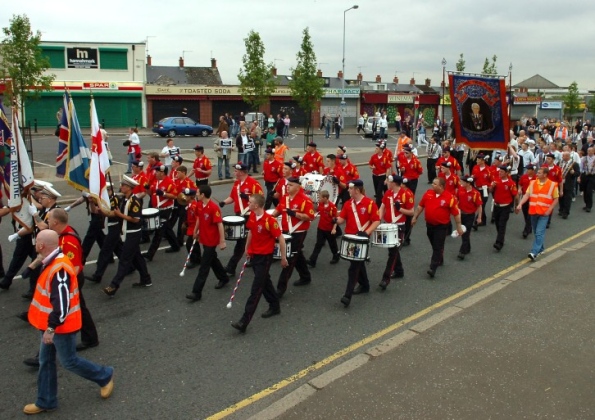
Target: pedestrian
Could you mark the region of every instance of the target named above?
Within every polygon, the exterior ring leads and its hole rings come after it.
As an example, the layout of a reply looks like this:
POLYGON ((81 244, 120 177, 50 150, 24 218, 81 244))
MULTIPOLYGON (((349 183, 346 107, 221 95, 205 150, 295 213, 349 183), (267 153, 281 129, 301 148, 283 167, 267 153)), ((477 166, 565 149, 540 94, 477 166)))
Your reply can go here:
MULTIPOLYGON (((348 235, 356 235, 367 239, 380 223, 378 208, 375 202, 365 195, 365 190, 363 180, 356 179, 348 184, 350 198, 343 207, 336 222, 339 225, 346 223, 344 232, 348 235)), ((365 264, 365 261, 361 261, 351 260, 348 272, 348 280, 345 292, 340 302, 347 308, 350 304, 351 300, 353 294, 359 294, 368 293, 370 287, 365 264)))
POLYGON ((426 233, 432 248, 432 253, 429 270, 427 272, 430 278, 434 278, 437 268, 444 264, 444 246, 446 237, 451 226, 451 216, 454 216, 457 231, 459 235, 463 234, 460 211, 457 205, 456 198, 445 189, 445 179, 437 177, 433 180, 431 189, 427 190, 416 208, 412 221, 412 227, 416 224, 419 216, 425 209, 426 233))
POLYGON ((166 146, 164 146, 159 155, 162 158, 165 165, 171 171, 172 163, 172 157, 180 155, 180 148, 174 145, 174 141, 172 138, 168 138, 166 142, 166 146))
POLYGON ((99 365, 77 356, 76 351, 76 332, 81 328, 82 322, 81 310, 79 305, 80 297, 77 279, 72 262, 60 251, 58 234, 51 230, 44 230, 37 235, 35 247, 44 262, 43 270, 40 275, 29 311, 29 323, 40 331, 41 338, 39 360, 37 400, 33 403, 26 405, 23 410, 25 414, 35 414, 56 409, 58 405, 57 391, 58 392, 56 361, 56 354, 64 368, 84 378, 94 382, 101 387, 100 396, 105 399, 110 397, 114 389, 113 368, 99 365))
POLYGON ((316 210, 320 218, 317 229, 317 236, 315 245, 312 253, 308 259, 307 262, 310 267, 316 267, 318 256, 325 243, 328 242, 332 256, 331 264, 337 264, 339 261, 339 252, 337 244, 337 226, 334 221, 338 216, 338 211, 337 207, 333 202, 329 200, 330 195, 327 190, 318 191, 319 199, 316 210))
POLYGON ((132 162, 135 160, 140 160, 141 156, 141 152, 140 141, 138 134, 138 129, 132 126, 129 130, 129 136, 128 140, 124 142, 124 145, 128 147, 127 151, 128 159, 128 165, 127 169, 126 174, 130 174, 132 169, 131 168, 132 162))
POLYGON ((341 114, 337 114, 334 120, 334 126, 335 134, 335 138, 338 139, 340 138, 340 134, 343 127, 343 118, 342 120, 341 114))
POLYGON ((232 179, 230 173, 229 162, 233 148, 232 140, 228 138, 227 131, 222 131, 221 136, 214 141, 214 149, 217 155, 218 161, 218 179, 221 180, 223 179, 223 167, 225 170, 225 179, 232 179))
POLYGON ((323 118, 323 124, 325 132, 325 139, 327 139, 327 141, 330 137, 332 121, 332 118, 329 116, 325 114, 323 118))
POLYGON ((364 125, 364 119, 363 114, 360 114, 359 118, 358 116, 358 121, 357 132, 359 135, 360 131, 364 131, 364 135, 365 134, 364 125))
POLYGON ((461 213, 461 223, 466 229, 462 236, 462 243, 457 258, 462 261, 471 250, 470 235, 473 226, 481 224, 482 220, 482 199, 480 194, 477 189, 473 188, 474 178, 469 175, 463 175, 460 179, 460 186, 457 190, 456 196, 459 204, 459 209, 461 213))
POLYGON ((593 205, 593 193, 595 189, 595 146, 587 147, 587 152, 586 156, 583 156, 581 160, 581 174, 578 181, 581 186, 583 193, 584 204, 583 211, 590 212, 593 205))
POLYGON ((199 203, 196 208, 197 209, 196 220, 193 236, 203 248, 200 267, 191 292, 185 297, 193 302, 200 300, 202 296, 202 291, 206 282, 209 272, 212 269, 219 282, 214 288, 221 289, 230 281, 217 255, 217 245, 221 251, 226 248, 222 219, 220 210, 217 204, 211 200, 211 187, 207 185, 201 185, 196 193, 199 203))
POLYGON ((509 167, 501 165, 498 171, 498 177, 492 183, 489 189, 493 196, 494 207, 492 215, 497 231, 497 237, 493 246, 498 252, 502 249, 504 245, 507 224, 510 216, 511 211, 514 207, 518 198, 518 190, 515 182, 509 176, 509 167))
POLYGON ((428 184, 431 184, 433 180, 437 175, 436 164, 442 153, 442 149, 440 145, 436 136, 432 136, 426 148, 427 152, 427 160, 426 165, 428 177, 428 184))
POLYGON ((254 275, 249 298, 246 303, 244 312, 240 320, 231 324, 232 327, 243 333, 246 331, 248 325, 251 321, 258 305, 261 296, 263 295, 269 306, 268 310, 261 315, 264 319, 280 314, 280 304, 269 274, 270 267, 273 261, 273 253, 276 239, 279 244, 281 259, 281 265, 284 269, 288 264, 286 256, 286 244, 279 225, 274 217, 264 211, 265 196, 258 194, 254 194, 249 197, 249 205, 250 214, 247 224, 248 234, 245 244, 245 256, 250 260, 254 275))
POLYGON ((558 202, 559 197, 558 184, 548 178, 549 169, 546 167, 542 167, 537 170, 537 179, 531 182, 526 193, 520 202, 516 207, 516 213, 520 212, 523 204, 528 201, 529 203, 529 212, 531 219, 531 223, 534 234, 534 239, 531 250, 528 255, 528 258, 534 261, 544 252, 544 243, 547 225, 549 218, 558 202))

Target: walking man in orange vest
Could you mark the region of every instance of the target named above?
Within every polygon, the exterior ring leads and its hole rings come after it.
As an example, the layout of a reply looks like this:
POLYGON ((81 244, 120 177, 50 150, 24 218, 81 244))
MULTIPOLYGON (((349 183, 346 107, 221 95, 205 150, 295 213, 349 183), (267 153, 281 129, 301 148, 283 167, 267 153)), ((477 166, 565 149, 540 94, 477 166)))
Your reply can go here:
POLYGON ((63 254, 59 246, 59 237, 55 231, 47 229, 41 231, 36 238, 36 251, 42 257, 44 266, 38 280, 28 314, 29 322, 42 333, 39 357, 38 389, 36 402, 25 406, 23 410, 25 414, 35 414, 56 409, 58 405, 57 393, 58 389, 57 381, 56 354, 64 368, 82 377, 98 384, 101 388, 100 394, 103 399, 108 398, 113 390, 113 368, 99 365, 77 356, 76 351, 76 335, 82 324, 79 289, 74 267, 69 258, 63 254))
POLYGON ((546 167, 542 167, 537 170, 536 179, 532 181, 522 199, 515 209, 515 213, 519 213, 524 203, 529 201, 529 214, 534 235, 534 239, 531 251, 527 257, 533 261, 543 253, 546 229, 549 217, 558 203, 559 197, 558 184, 548 178, 549 169, 546 167))

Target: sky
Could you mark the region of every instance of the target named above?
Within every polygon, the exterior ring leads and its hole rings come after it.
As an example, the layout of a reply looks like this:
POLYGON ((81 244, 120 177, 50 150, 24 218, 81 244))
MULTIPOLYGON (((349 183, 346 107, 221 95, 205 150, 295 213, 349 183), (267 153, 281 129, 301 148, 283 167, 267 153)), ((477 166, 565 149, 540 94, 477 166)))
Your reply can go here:
POLYGON ((442 82, 442 58, 447 59, 446 71, 454 71, 461 52, 466 62, 466 72, 480 73, 486 57, 497 56, 498 74, 507 75, 512 64, 512 85, 537 74, 564 88, 575 81, 581 91, 595 89, 595 61, 593 54, 595 2, 586 0, 563 3, 552 0, 498 0, 421 0, 405 2, 394 0, 312 0, 290 1, 203 0, 197 1, 163 0, 103 0, 98 4, 74 0, 51 2, 44 0, 26 0, 3 4, 1 27, 7 27, 12 14, 27 15, 34 31, 39 30, 44 41, 117 42, 147 42, 153 65, 177 66, 179 57, 184 56, 186 66, 209 67, 211 58, 215 58, 224 84, 236 84, 245 49, 244 41, 250 30, 258 31, 265 46, 264 61, 276 64, 279 74, 288 74, 295 65, 304 29, 309 28, 318 62, 324 76, 336 76, 342 65, 343 21, 345 17, 345 78, 354 79, 361 70, 364 80, 373 81, 378 74, 387 83, 397 76, 401 83, 408 83, 413 76, 419 85, 429 78, 435 87, 442 82), (356 4, 360 7, 345 12, 356 4))

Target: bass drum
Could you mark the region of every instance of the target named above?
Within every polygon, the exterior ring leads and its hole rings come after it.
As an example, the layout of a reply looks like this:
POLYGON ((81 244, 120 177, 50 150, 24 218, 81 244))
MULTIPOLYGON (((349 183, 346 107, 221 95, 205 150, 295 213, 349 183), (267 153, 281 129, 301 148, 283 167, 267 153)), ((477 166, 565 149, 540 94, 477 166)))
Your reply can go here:
POLYGON ((329 200, 334 203, 336 203, 339 193, 339 187, 331 181, 333 176, 309 173, 303 176, 301 184, 305 194, 315 203, 319 203, 319 197, 318 192, 325 191, 329 191, 329 200))

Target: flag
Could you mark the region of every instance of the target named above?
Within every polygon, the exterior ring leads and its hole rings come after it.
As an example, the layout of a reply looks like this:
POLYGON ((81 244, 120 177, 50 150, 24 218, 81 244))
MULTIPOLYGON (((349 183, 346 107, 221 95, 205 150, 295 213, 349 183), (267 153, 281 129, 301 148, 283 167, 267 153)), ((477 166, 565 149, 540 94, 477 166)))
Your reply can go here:
POLYGON ((68 103, 68 126, 70 130, 68 145, 66 172, 66 178, 69 184, 78 190, 85 191, 89 191, 89 181, 88 181, 90 166, 90 159, 91 155, 84 139, 81 131, 72 97, 70 97, 68 103))
POLYGON ((70 139, 70 131, 68 123, 68 107, 69 97, 68 92, 65 92, 63 98, 63 107, 60 122, 58 146, 58 151, 56 159, 56 176, 60 178, 64 178, 66 173, 68 146, 70 139))
POLYGON ((109 159, 105 142, 100 129, 95 104, 92 96, 90 105, 92 138, 92 147, 91 164, 89 180, 89 190, 91 197, 95 198, 102 208, 109 212, 110 209, 110 201, 106 185, 106 174, 110 167, 109 159))
POLYGON ((466 144, 472 149, 506 149, 509 141, 509 122, 505 83, 504 77, 486 77, 470 75, 449 74, 449 80, 452 112, 457 142, 466 144))
POLYGON ((20 130, 18 118, 18 112, 16 108, 12 109, 12 130, 14 137, 11 143, 10 166, 10 176, 8 202, 8 207, 13 208, 21 206, 23 202, 23 198, 28 188, 32 186, 34 182, 34 178, 32 169, 22 136, 20 130))
POLYGON ((1 103, 0 104, 0 185, 4 186, 4 191, 8 194, 9 181, 10 167, 10 145, 12 142, 12 135, 6 115, 1 103))

